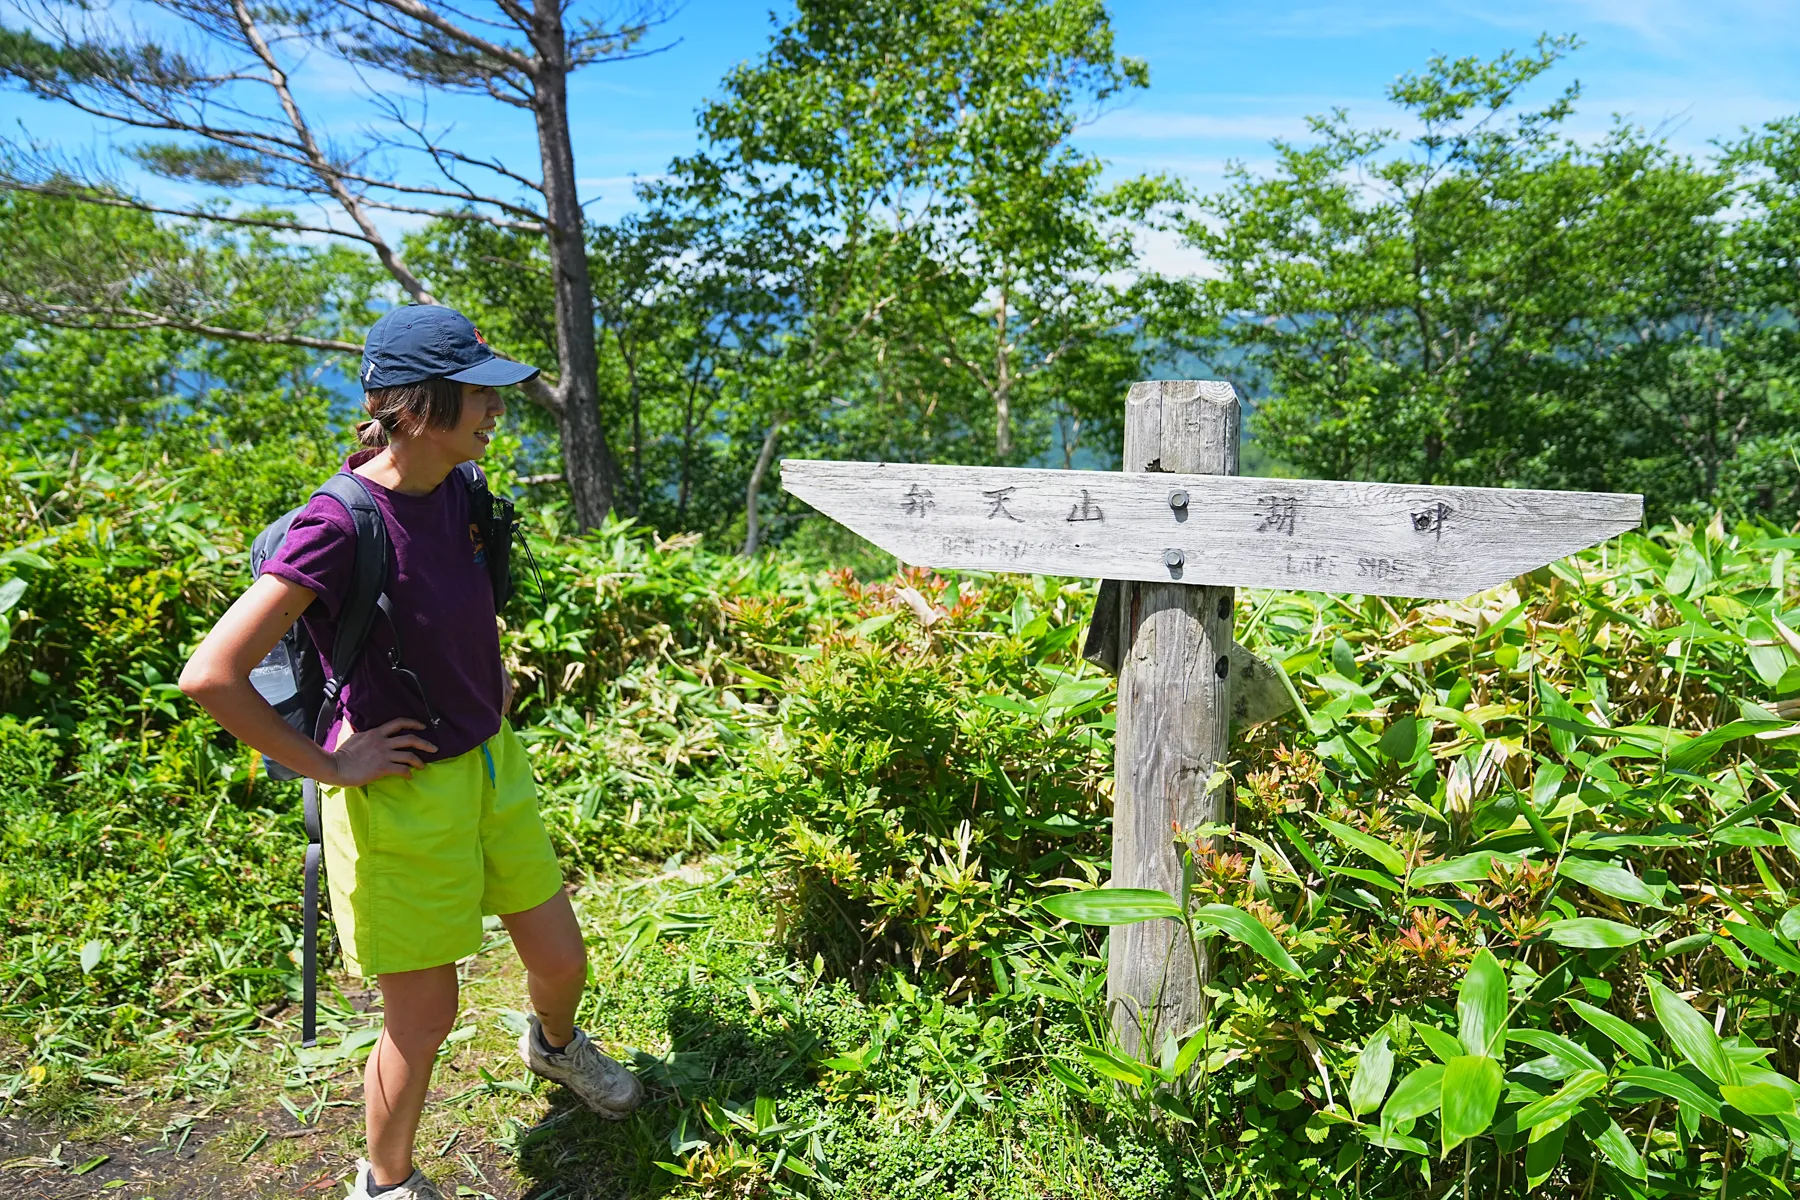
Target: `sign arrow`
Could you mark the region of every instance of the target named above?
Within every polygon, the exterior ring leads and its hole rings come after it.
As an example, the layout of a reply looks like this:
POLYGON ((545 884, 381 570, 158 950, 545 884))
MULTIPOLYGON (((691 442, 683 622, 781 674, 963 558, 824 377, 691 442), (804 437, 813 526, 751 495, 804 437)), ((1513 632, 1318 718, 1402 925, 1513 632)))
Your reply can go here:
POLYGON ((1466 597, 1640 525, 1643 508, 1641 495, 1194 475, 799 460, 782 461, 783 488, 908 564, 936 568, 1449 599, 1466 597))

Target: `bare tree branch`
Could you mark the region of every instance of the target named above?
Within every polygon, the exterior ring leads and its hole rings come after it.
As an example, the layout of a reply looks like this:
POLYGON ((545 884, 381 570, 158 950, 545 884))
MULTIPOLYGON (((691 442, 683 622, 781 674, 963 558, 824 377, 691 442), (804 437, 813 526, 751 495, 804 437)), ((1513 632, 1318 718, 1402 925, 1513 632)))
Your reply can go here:
MULTIPOLYGON (((369 5, 354 5, 360 10, 369 12, 376 6, 397 12, 479 53, 529 75, 534 75, 540 60, 536 57, 528 57, 516 51, 479 37, 446 19, 419 0, 370 0, 369 5)), ((529 21, 521 23, 524 28, 529 28, 529 21)))
POLYGON ((389 246, 365 211, 358 197, 354 196, 331 169, 331 164, 318 145, 293 96, 286 75, 263 38, 245 0, 232 0, 232 9, 245 42, 269 70, 269 82, 276 92, 283 110, 309 157, 316 173, 364 235, 384 267, 414 299, 421 303, 437 302, 422 282, 389 246))
POLYGON ((360 343, 315 337, 291 332, 241 330, 128 307, 100 310, 85 306, 42 303, 20 304, 7 296, 0 309, 13 315, 61 328, 115 331, 140 331, 154 329, 173 329, 216 339, 266 345, 284 345, 360 356, 364 349, 360 343))
POLYGON ((515 221, 471 210, 445 209, 435 209, 401 205, 373 199, 365 198, 363 202, 368 208, 424 216, 439 220, 486 224, 494 227, 541 235, 547 231, 548 226, 541 222, 533 221, 515 221))
POLYGON ((23 182, 0 173, 0 190, 19 191, 104 206, 193 220, 300 233, 312 233, 365 242, 369 240, 361 234, 333 228, 271 218, 248 217, 202 209, 174 209, 158 207, 130 198, 97 192, 84 186, 60 187, 23 182))

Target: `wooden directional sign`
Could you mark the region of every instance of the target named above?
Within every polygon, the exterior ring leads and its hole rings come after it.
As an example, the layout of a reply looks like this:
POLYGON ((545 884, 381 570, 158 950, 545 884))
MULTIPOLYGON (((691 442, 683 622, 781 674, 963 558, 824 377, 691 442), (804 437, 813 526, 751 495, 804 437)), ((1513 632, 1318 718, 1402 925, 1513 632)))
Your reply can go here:
MULTIPOLYGON (((1136 382, 1126 399, 1122 473, 790 460, 782 463, 784 488, 906 562, 925 567, 1099 577, 1102 583, 1084 657, 1118 674, 1111 886, 1179 891, 1183 867, 1171 831, 1215 827, 1226 817, 1225 788, 1213 784, 1230 760, 1228 731, 1281 713, 1292 695, 1281 669, 1259 661, 1232 640, 1235 587, 1275 588, 1460 599, 1635 527, 1643 517, 1641 496, 1238 477, 1239 400, 1227 381, 1136 382)), ((1108 993, 1116 1036, 1127 1052, 1155 1054, 1167 1033, 1183 1034, 1204 1014, 1213 955, 1205 941, 1192 947, 1171 920, 1114 927, 1109 940, 1108 993)))
POLYGON ((1642 520, 1642 497, 1637 495, 1195 475, 789 460, 782 462, 783 488, 910 565, 1240 587, 1295 589, 1445 599, 1468 596, 1633 528, 1642 520))

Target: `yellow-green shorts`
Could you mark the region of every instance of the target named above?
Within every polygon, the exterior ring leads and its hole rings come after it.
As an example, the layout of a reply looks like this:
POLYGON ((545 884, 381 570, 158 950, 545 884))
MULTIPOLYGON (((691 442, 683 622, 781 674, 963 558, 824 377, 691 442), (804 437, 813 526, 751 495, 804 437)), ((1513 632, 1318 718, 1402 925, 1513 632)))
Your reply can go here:
POLYGON ((481 948, 483 915, 520 913, 547 901, 562 887, 561 870, 536 805, 534 780, 525 748, 505 721, 496 735, 470 752, 415 770, 411 779, 391 775, 363 787, 321 788, 326 867, 334 921, 348 969, 367 977, 452 964, 481 948))

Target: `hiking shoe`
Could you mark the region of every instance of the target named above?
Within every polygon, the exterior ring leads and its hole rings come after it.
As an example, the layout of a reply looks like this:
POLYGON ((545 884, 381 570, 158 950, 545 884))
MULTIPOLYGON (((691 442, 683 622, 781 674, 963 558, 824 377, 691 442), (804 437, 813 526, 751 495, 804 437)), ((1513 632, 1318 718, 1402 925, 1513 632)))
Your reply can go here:
MULTIPOLYGON (((377 1200, 444 1200, 443 1194, 416 1168, 411 1176, 398 1187, 381 1192, 377 1200)), ((355 1183, 346 1200, 371 1200, 373 1187, 372 1166, 366 1161, 359 1160, 355 1183)))
POLYGON ((644 1086, 628 1069, 596 1048, 584 1032, 577 1029, 571 1042, 561 1052, 548 1052, 540 1021, 535 1014, 530 1016, 528 1029, 520 1036, 519 1054, 533 1074, 565 1085, 593 1111, 610 1120, 622 1120, 644 1101, 644 1086))

